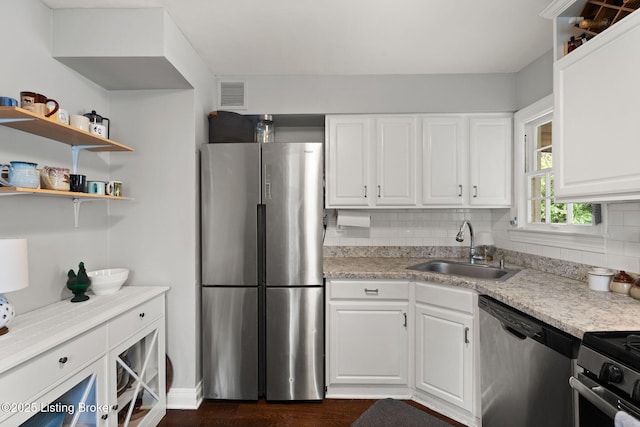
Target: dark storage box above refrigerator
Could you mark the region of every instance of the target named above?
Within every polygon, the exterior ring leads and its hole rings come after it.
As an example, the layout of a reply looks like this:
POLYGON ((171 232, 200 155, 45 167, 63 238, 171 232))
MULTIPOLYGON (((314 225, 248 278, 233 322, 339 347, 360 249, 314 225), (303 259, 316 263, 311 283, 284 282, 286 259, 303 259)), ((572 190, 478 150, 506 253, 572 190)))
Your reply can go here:
POLYGON ((209 114, 209 143, 216 143, 245 142, 255 142, 255 136, 256 116, 247 116, 232 112, 224 111, 214 111, 209 114))

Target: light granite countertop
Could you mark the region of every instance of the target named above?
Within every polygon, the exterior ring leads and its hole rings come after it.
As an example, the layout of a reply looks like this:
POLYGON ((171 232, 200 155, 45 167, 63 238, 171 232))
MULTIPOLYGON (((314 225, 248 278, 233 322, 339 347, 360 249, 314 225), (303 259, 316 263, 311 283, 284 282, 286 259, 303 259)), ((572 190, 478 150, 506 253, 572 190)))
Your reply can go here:
POLYGON ((431 272, 423 272, 407 269, 407 267, 427 261, 429 258, 399 257, 324 257, 324 274, 327 279, 390 279, 433 282, 476 290, 480 294, 485 294, 494 298, 579 338, 587 331, 607 331, 640 330, 640 301, 630 297, 610 292, 601 292, 590 290, 586 282, 506 263, 506 268, 521 268, 520 272, 503 282, 468 278, 431 272))

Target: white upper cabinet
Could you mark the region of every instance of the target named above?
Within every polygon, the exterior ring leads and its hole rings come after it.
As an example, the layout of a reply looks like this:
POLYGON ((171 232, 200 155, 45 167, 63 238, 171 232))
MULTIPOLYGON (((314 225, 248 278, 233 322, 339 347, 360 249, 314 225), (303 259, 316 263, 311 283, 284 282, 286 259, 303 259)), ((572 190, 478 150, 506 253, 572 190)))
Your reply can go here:
POLYGON ((470 117, 469 122, 470 137, 469 142, 469 170, 470 174, 469 185, 469 204, 474 206, 498 207, 511 205, 512 159, 512 118, 510 114, 508 117, 470 117))
POLYGON ((463 205, 465 201, 465 156, 467 152, 464 131, 464 121, 462 117, 454 116, 450 117, 422 117, 422 202, 426 205, 463 205))
POLYGON ((327 186, 326 207, 416 207, 416 131, 415 118, 410 116, 377 116, 348 115, 346 116, 327 116, 326 123, 327 134, 326 151, 326 166, 327 186))
POLYGON ((326 154, 326 173, 327 177, 326 187, 327 191, 326 198, 327 207, 365 207, 369 205, 368 198, 370 190, 368 181, 369 171, 370 129, 370 118, 363 116, 338 116, 327 118, 326 124, 327 133, 326 154))
POLYGON ((453 207, 509 207, 511 202, 512 161, 511 156, 512 135, 511 114, 447 115, 434 114, 390 115, 327 116, 326 166, 327 186, 326 208, 364 207, 372 208, 453 207))
POLYGON ((555 188, 556 198, 562 201, 593 201, 640 200, 640 169, 637 164, 640 157, 640 145, 638 141, 640 134, 640 84, 632 77, 633 71, 640 67, 640 57, 636 53, 640 44, 640 12, 633 12, 595 36, 582 46, 563 56, 562 45, 575 30, 569 20, 570 16, 579 16, 585 2, 555 1, 543 12, 543 16, 554 19, 555 38, 557 39, 554 69, 554 121, 553 125, 555 188))
POLYGON ((381 206, 416 206, 416 118, 407 116, 393 117, 376 118, 376 196, 374 205, 381 206))

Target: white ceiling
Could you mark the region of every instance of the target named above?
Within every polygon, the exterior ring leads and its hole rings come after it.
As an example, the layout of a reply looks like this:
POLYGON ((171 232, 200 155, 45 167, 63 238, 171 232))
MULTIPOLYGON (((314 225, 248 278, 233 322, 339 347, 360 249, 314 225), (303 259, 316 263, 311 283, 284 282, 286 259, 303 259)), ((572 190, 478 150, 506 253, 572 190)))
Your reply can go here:
POLYGON ((552 48, 552 23, 538 15, 552 0, 230 0, 41 0, 51 8, 133 8, 164 7, 168 13, 215 75, 266 75, 277 74, 328 75, 359 75, 461 73, 488 73, 517 72, 552 48))

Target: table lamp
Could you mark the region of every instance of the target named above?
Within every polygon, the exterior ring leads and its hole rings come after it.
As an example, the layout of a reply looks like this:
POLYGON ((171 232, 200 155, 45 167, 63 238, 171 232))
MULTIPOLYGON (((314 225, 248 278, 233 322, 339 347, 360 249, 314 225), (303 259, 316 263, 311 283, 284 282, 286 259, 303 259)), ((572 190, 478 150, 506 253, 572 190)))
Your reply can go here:
POLYGON ((28 287, 28 262, 27 239, 0 239, 0 335, 6 334, 9 330, 7 326, 15 315, 13 306, 3 294, 5 293, 22 289, 28 287))

